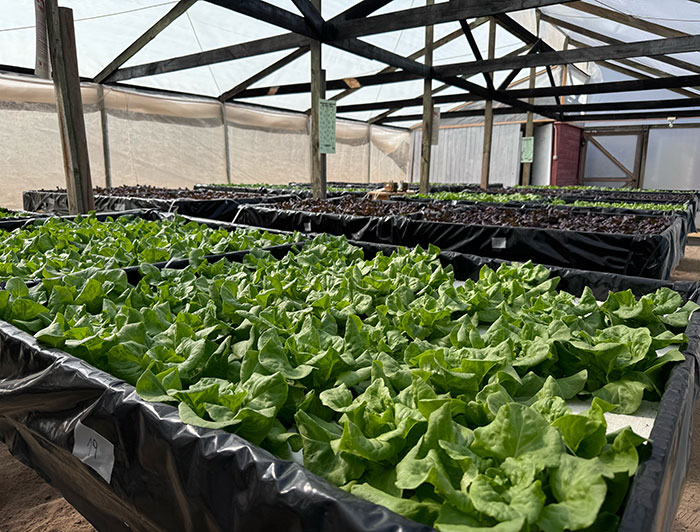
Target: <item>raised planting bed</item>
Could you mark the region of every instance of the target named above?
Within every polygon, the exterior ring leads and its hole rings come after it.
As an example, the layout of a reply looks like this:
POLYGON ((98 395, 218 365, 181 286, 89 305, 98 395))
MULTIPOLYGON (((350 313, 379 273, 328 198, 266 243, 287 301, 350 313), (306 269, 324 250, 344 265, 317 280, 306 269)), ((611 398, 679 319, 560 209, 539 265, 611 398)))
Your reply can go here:
POLYGON ((567 209, 571 212, 590 212, 600 214, 647 214, 651 215, 666 214, 672 216, 678 216, 684 219, 687 225, 687 232, 694 232, 696 229, 694 209, 691 203, 650 203, 628 202, 583 201, 583 200, 569 201, 553 196, 541 196, 536 194, 522 193, 497 193, 492 191, 484 193, 466 192, 450 193, 420 194, 392 197, 393 200, 428 202, 443 202, 448 201, 455 205, 497 204, 516 207, 531 206, 555 206, 567 209))
MULTIPOLYGON (((111 212, 138 209, 157 209, 167 212, 175 212, 183 215, 225 221, 230 221, 234 218, 240 204, 272 202, 277 196, 266 197, 258 193, 248 193, 237 191, 224 191, 177 189, 168 189, 146 186, 123 186, 110 189, 94 188, 95 211, 100 212, 111 212)), ((67 195, 64 190, 57 189, 52 191, 46 190, 23 191, 23 203, 25 209, 63 215, 68 213, 67 195)))
POLYGON ((362 250, 341 239, 322 236, 279 261, 263 251, 250 254, 240 263, 198 261, 182 270, 145 267, 136 287, 119 271, 73 275, 29 288, 16 283, 0 296, 0 435, 16 456, 39 471, 100 530, 215 530, 404 531, 520 530, 668 530, 690 455, 689 429, 698 392, 696 377, 700 343, 698 314, 691 318, 700 287, 562 269, 561 281, 543 267, 530 264, 480 269, 481 259, 420 249, 364 260, 362 250), (98 296, 87 302, 78 299, 88 288, 98 296))
POLYGON ((481 205, 460 207, 445 203, 425 203, 358 201, 345 198, 337 201, 296 200, 280 202, 275 208, 259 205, 243 206, 236 217, 236 222, 260 227, 311 232, 325 232, 359 240, 409 246, 433 244, 443 249, 509 260, 532 261, 555 266, 576 267, 622 274, 664 279, 681 259, 687 236, 687 224, 680 218, 658 215, 615 215, 567 211, 554 207, 511 208, 481 205))
POLYGON ((679 204, 688 203, 694 215, 700 210, 700 191, 689 190, 683 191, 660 191, 642 189, 607 188, 601 189, 582 187, 516 187, 505 191, 520 193, 531 193, 561 198, 568 202, 582 201, 662 203, 672 203, 679 204))
POLYGON ((207 220, 200 220, 154 211, 130 212, 70 217, 30 218, 20 221, 0 223, 0 281, 16 282, 20 279, 38 279, 53 278, 89 268, 110 269, 137 266, 142 263, 163 263, 196 257, 234 253, 244 250, 292 244, 302 239, 298 234, 274 232, 215 223, 207 220))

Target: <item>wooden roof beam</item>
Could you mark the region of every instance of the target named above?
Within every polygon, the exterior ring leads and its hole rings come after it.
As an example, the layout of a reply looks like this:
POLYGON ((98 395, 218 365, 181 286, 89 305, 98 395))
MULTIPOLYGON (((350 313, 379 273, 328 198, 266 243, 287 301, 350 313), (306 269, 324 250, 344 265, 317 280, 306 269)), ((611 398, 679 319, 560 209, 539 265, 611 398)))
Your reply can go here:
POLYGON ((613 45, 580 48, 571 50, 544 52, 538 54, 507 58, 454 64, 435 67, 433 74, 445 76, 476 73, 481 72, 490 72, 509 69, 556 65, 603 60, 662 55, 670 53, 682 53, 700 50, 700 35, 643 41, 613 45))
POLYGON ((137 53, 160 33, 194 4, 197 0, 180 0, 176 5, 112 61, 101 70, 92 80, 96 83, 101 83, 137 53))

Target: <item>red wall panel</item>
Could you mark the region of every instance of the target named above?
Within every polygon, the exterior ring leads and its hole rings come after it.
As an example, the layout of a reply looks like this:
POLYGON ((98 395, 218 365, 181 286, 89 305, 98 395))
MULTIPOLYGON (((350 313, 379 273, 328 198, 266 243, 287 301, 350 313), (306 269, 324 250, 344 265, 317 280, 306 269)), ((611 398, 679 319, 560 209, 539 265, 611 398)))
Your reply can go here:
POLYGON ((552 163, 551 179, 550 184, 559 186, 578 185, 578 178, 579 158, 581 149, 582 129, 565 123, 558 122, 554 124, 554 141, 552 163))

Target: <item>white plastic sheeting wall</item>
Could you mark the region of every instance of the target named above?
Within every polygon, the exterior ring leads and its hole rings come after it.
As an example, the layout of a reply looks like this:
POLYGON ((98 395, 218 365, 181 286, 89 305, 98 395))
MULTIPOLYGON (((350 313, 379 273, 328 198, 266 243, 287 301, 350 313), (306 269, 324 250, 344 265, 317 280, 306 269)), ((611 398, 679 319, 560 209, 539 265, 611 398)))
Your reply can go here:
POLYGON ((665 128, 650 130, 643 187, 647 188, 668 189, 700 189, 700 155, 698 151, 700 144, 700 128, 665 128))
MULTIPOLYGON (((431 182, 442 183, 480 183, 484 132, 484 126, 459 126, 440 129, 438 146, 432 146, 430 177, 431 182)), ((506 186, 518 185, 520 171, 520 147, 521 139, 520 124, 507 124, 493 126, 492 155, 490 163, 490 183, 500 183, 506 186)), ((422 131, 418 129, 413 132, 412 170, 411 174, 413 182, 420 181, 420 162, 422 131)))
MULTIPOLYGON (((203 182, 223 183, 227 180, 224 124, 221 104, 215 100, 172 97, 130 90, 104 88, 104 101, 107 117, 112 184, 145 184, 175 187, 184 187, 203 182)), ((21 207, 21 191, 26 189, 64 187, 65 181, 53 85, 49 82, 16 76, 0 76, 0 204, 9 207, 21 207)), ((225 105, 232 181, 246 183, 283 183, 308 180, 310 173, 310 151, 309 118, 306 114, 279 112, 245 106, 225 105)), ((406 130, 378 126, 338 119, 337 125, 337 154, 328 155, 328 180, 359 181, 405 180, 409 165, 410 133, 406 130)), ((97 85, 83 84, 82 91, 93 185, 105 185, 105 178, 101 125, 97 85)))

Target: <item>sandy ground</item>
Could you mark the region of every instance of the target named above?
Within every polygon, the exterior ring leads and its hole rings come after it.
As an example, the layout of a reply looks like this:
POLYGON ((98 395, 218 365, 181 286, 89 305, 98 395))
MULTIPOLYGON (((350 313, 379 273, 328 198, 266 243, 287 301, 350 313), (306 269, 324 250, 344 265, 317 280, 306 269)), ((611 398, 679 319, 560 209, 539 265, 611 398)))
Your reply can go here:
POLYGON ((61 495, 58 491, 41 479, 35 472, 12 457, 4 444, 0 444, 0 532, 90 532, 95 530, 61 495))
MULTIPOLYGON (((11 456, 4 444, 0 444, 0 532, 89 532, 95 530, 55 489, 46 483, 31 469, 20 463, 11 456)), ((700 410, 694 417, 693 438, 693 455, 688 476, 673 526, 672 532, 700 531, 700 410)), ((686 249, 686 256, 672 275, 673 280, 700 280, 700 239, 694 241, 686 249)))

